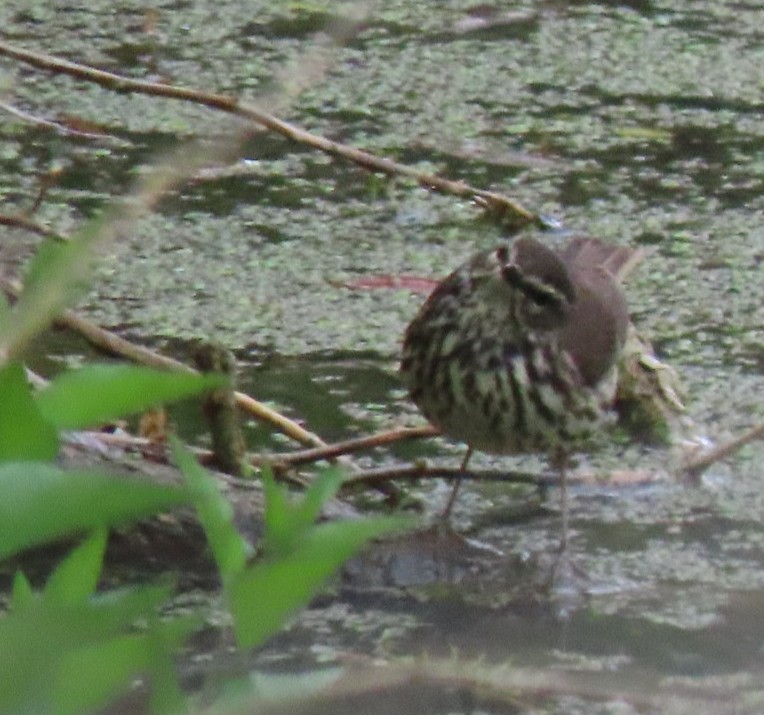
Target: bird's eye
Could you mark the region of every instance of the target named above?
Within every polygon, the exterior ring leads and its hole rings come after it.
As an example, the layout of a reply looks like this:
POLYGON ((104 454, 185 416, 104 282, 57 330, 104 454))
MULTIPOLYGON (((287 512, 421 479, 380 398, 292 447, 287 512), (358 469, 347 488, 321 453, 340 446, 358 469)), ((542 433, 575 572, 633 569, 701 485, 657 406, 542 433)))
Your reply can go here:
POLYGON ((564 296, 552 285, 530 276, 525 276, 516 264, 509 264, 503 268, 502 274, 507 283, 520 291, 539 307, 544 309, 561 307, 564 301, 564 296))
POLYGON ((525 293, 534 303, 543 308, 553 308, 561 306, 563 302, 562 296, 551 286, 544 284, 535 285, 529 284, 525 288, 525 293))

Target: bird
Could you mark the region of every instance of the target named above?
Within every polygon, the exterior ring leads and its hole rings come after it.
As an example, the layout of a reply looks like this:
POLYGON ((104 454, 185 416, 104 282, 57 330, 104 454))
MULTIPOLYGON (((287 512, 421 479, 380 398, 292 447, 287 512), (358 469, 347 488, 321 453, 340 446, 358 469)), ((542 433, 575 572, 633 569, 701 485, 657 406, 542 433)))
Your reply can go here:
MULTIPOLYGON (((569 453, 611 420, 616 393, 618 359, 623 350, 630 320, 621 281, 641 257, 640 251, 579 234, 557 250, 532 237, 523 237, 475 254, 443 280, 433 290, 404 332, 399 373, 410 397, 427 420, 443 434, 468 446, 459 471, 465 472, 473 450, 502 455, 531 453, 545 455, 559 472, 562 520, 561 550, 568 545, 567 463, 569 453)), ((456 479, 443 516, 447 522, 461 483, 456 479)))

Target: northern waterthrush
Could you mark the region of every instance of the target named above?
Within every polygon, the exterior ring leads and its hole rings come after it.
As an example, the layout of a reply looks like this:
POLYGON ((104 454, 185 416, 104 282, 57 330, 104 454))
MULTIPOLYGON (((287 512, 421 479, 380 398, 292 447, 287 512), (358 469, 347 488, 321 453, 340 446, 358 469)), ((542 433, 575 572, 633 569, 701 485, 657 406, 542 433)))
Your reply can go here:
MULTIPOLYGON (((629 321, 627 306, 619 282, 638 257, 634 250, 579 236, 558 252, 528 237, 476 255, 438 284, 404 334, 401 374, 412 398, 426 418, 445 434, 469 445, 461 468, 465 469, 472 449, 498 454, 543 453, 550 455, 560 470, 563 504, 563 546, 567 535, 565 455, 605 421, 615 399, 618 359, 624 345, 629 321)), ((449 515, 458 487, 457 480, 446 510, 449 515)))

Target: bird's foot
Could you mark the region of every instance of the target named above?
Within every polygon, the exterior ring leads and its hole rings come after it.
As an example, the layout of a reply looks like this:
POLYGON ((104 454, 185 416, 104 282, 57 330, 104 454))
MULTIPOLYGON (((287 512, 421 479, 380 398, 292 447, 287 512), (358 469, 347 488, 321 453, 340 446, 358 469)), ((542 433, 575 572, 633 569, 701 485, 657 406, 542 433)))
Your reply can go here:
POLYGON ((565 620, 582 607, 588 590, 589 582, 588 573, 577 564, 566 539, 561 544, 553 562, 549 584, 549 594, 551 602, 555 605, 558 617, 565 620))

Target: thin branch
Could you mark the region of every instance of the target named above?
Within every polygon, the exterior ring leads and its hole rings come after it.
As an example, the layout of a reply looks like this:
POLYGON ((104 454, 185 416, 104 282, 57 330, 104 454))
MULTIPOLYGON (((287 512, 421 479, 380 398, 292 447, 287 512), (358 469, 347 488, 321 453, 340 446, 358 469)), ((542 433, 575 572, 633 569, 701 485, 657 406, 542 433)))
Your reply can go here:
POLYGON ((49 192, 52 186, 56 184, 60 175, 60 168, 52 172, 49 172, 41 176, 39 182, 39 186, 37 194, 31 206, 23 213, 30 217, 37 213, 38 210, 43 203, 49 192))
POLYGON ((548 227, 545 220, 504 195, 475 188, 461 181, 453 181, 431 174, 420 172, 413 168, 310 133, 230 96, 129 78, 69 61, 61 58, 16 47, 0 41, 0 55, 4 55, 47 71, 71 76, 81 80, 94 83, 116 92, 142 94, 188 101, 239 116, 255 122, 293 141, 350 161, 368 170, 394 176, 404 176, 412 179, 425 188, 443 193, 472 199, 479 205, 499 214, 512 216, 519 223, 548 227))
MULTIPOLYGON (((122 432, 115 433, 92 430, 87 430, 70 433, 65 436, 65 442, 70 448, 92 451, 94 442, 123 451, 139 452, 143 457, 148 457, 152 460, 166 464, 171 462, 170 451, 166 442, 155 442, 147 438, 122 432)), ((192 445, 185 446, 198 460, 202 465, 215 467, 214 455, 211 450, 197 447, 192 445)), ((230 483, 240 488, 253 489, 260 482, 250 479, 245 479, 223 472, 217 472, 230 483)), ((276 478, 284 482, 300 488, 308 487, 308 482, 297 475, 283 474, 277 474, 276 478)))
POLYGON ((315 448, 284 454, 279 454, 264 458, 275 470, 282 470, 303 464, 335 458, 339 456, 387 445, 400 441, 411 439, 435 436, 440 433, 436 428, 428 426, 411 428, 400 428, 315 448))
POLYGON ((38 117, 24 111, 6 102, 0 101, 0 109, 9 113, 27 122, 46 128, 51 129, 57 133, 74 137, 100 141, 107 141, 112 142, 121 146, 131 146, 128 142, 108 134, 101 133, 87 132, 72 128, 58 122, 38 117))
POLYGON ((24 229, 41 236, 55 238, 59 235, 50 228, 33 220, 27 216, 20 214, 0 214, 0 225, 5 225, 11 227, 24 229))
POLYGON ((342 490, 372 487, 377 487, 392 480, 418 481, 424 479, 440 478, 453 480, 457 479, 469 481, 500 482, 529 484, 540 488, 559 484, 559 478, 557 474, 535 474, 524 472, 509 472, 490 470, 462 470, 458 468, 431 466, 424 463, 415 463, 408 465, 404 465, 366 470, 348 476, 343 482, 342 490))
MULTIPOLYGON (((343 490, 371 486, 378 487, 386 482, 395 480, 414 481, 437 478, 455 480, 528 484, 541 489, 560 485, 559 473, 555 471, 536 473, 517 471, 487 470, 464 470, 457 468, 431 466, 424 462, 393 466, 360 471, 346 477, 343 483, 343 490)), ((572 485, 599 485, 629 487, 654 483, 663 479, 663 475, 650 472, 613 471, 606 476, 588 471, 570 474, 567 481, 572 485)))
POLYGON ((275 427, 285 435, 298 442, 315 447, 323 447, 327 444, 317 435, 305 429, 292 420, 251 397, 240 392, 235 392, 235 398, 237 406, 253 415, 257 419, 275 427))
POLYGON ((692 459, 681 468, 681 472, 686 475, 695 478, 699 477, 708 467, 738 451, 744 446, 756 440, 764 438, 764 423, 760 423, 738 436, 721 445, 707 451, 692 459))
MULTIPOLYGON (((81 335, 95 346, 107 352, 124 357, 134 362, 160 369, 176 370, 195 373, 194 369, 179 361, 162 355, 142 346, 132 343, 86 319, 72 310, 66 310, 53 321, 55 325, 73 330, 81 335)), ((260 402, 240 392, 235 392, 236 405, 253 415, 257 419, 271 425, 298 443, 315 447, 325 447, 326 443, 320 437, 260 402)), ((0 288, 12 298, 17 298, 21 291, 21 283, 0 276, 0 288)))

